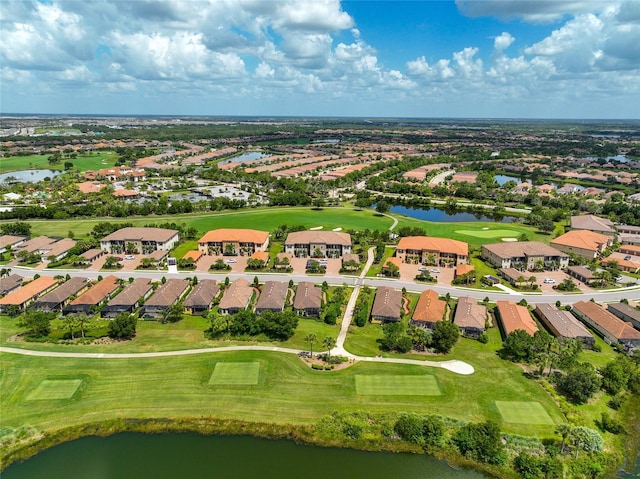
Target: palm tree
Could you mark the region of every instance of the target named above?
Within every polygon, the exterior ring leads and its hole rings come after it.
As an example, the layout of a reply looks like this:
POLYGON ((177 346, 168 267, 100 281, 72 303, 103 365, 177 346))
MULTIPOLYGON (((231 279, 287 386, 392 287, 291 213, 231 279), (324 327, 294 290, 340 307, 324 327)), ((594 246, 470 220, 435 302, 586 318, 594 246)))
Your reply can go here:
POLYGON ((565 446, 566 441, 571 432, 572 427, 567 424, 560 424, 556 427, 555 432, 560 435, 562 439, 561 444, 561 451, 564 452, 565 446))
POLYGON ((533 289, 534 289, 534 286, 537 280, 538 279, 534 276, 531 276, 528 281, 530 284, 530 288, 533 289))
POLYGON ((308 333, 305 337, 305 342, 309 343, 310 347, 310 355, 312 359, 313 357, 313 343, 317 340, 317 336, 313 333, 308 333))
POLYGON ((336 345, 336 341, 333 337, 329 336, 326 336, 323 340, 322 342, 323 346, 328 349, 327 350, 328 359, 330 362, 331 354, 331 349, 333 349, 336 345))

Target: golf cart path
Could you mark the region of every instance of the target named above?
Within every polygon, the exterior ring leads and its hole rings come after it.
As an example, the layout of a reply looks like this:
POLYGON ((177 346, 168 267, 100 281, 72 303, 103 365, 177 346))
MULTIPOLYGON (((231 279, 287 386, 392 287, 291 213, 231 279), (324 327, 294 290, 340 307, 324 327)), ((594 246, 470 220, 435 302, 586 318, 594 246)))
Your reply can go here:
MULTIPOLYGON (((262 351, 298 354, 307 350, 302 350, 272 346, 263 346, 253 345, 251 346, 236 346, 156 352, 136 353, 89 353, 40 351, 6 347, 0 347, 0 352, 30 356, 64 358, 118 359, 152 358, 236 351, 262 351)), ((348 354, 349 359, 360 361, 418 365, 442 368, 461 375, 468 375, 474 373, 474 367, 462 361, 456 360, 437 362, 395 358, 364 357, 348 354)))

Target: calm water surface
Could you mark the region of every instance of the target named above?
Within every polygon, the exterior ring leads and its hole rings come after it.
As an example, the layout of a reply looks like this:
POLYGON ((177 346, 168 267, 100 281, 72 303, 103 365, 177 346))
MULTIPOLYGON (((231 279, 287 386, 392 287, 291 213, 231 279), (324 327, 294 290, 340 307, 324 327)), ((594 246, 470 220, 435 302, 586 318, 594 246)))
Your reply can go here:
POLYGON ((260 439, 242 436, 202 436, 194 434, 145 435, 125 433, 103 438, 85 438, 60 445, 44 452, 23 463, 10 466, 2 475, 3 479, 226 479, 356 479, 360 478, 373 479, 482 479, 487 477, 472 470, 454 470, 441 461, 422 455, 365 452, 352 450, 298 445, 291 441, 260 439))
POLYGON ((510 223, 518 218, 511 216, 493 215, 489 213, 475 213, 461 212, 449 213, 444 210, 432 207, 424 208, 410 208, 402 206, 392 206, 390 209, 391 212, 422 220, 434 222, 477 222, 475 221, 510 223))
POLYGON ((240 163, 248 161, 262 158, 267 156, 269 156, 260 152, 248 152, 243 154, 229 159, 222 162, 223 164, 232 162, 235 163, 240 163))
POLYGON ((46 170, 26 170, 16 171, 8 173, 0 174, 0 183, 8 180, 12 182, 16 181, 23 182, 38 182, 44 180, 44 178, 48 177, 52 178, 59 175, 63 173, 62 171, 46 170))

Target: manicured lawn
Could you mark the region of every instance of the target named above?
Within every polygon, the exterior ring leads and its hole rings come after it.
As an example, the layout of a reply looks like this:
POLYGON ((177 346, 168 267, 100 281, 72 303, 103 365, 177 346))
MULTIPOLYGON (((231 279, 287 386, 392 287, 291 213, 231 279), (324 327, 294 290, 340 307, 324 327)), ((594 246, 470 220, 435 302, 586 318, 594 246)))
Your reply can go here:
POLYGON ((41 381, 38 385, 26 398, 27 401, 42 400, 51 400, 70 399, 76 392, 82 383, 82 379, 50 379, 41 381))
POLYGON ((397 214, 393 214, 399 221, 396 230, 404 226, 424 228, 428 236, 437 237, 449 238, 469 243, 470 247, 478 247, 484 244, 499 242, 501 237, 518 237, 523 233, 532 241, 541 241, 548 244, 553 237, 549 235, 540 234, 534 228, 518 223, 505 224, 501 223, 497 224, 492 222, 464 222, 438 223, 419 220, 401 215, 397 214), (500 236, 490 236, 491 231, 501 231, 500 236), (461 234, 460 231, 473 232, 473 235, 465 234, 461 234), (476 233, 484 234, 485 237, 476 236, 476 233), (508 230, 510 234, 502 234, 508 230), (483 228, 490 228, 484 231, 483 228))
POLYGON ((48 159, 49 155, 39 155, 19 156, 2 158, 2 173, 30 169, 39 169, 64 170, 64 162, 72 162, 75 168, 82 172, 89 170, 95 170, 114 166, 118 155, 112 151, 100 151, 98 152, 78 152, 77 158, 73 159, 68 159, 64 158, 60 163, 52 165, 48 163, 48 159))
POLYGON ((209 385, 257 385, 259 380, 260 363, 256 361, 250 362, 219 362, 215 364, 214 370, 208 382, 209 385))
MULTIPOLYGON (((257 209, 211 214, 159 216, 121 218, 107 220, 112 223, 133 222, 137 227, 152 223, 171 222, 184 223, 189 227, 196 227, 201 234, 213 229, 220 228, 249 228, 270 231, 282 225, 302 225, 308 228, 323 225, 325 231, 338 227, 349 229, 386 229, 392 224, 392 220, 386 217, 376 217, 372 211, 360 211, 344 208, 327 208, 317 211, 310 208, 275 208, 257 209)), ((59 234, 61 228, 65 231, 72 229, 77 237, 88 235, 99 220, 89 220, 31 221, 33 235, 50 235, 59 234)))
POLYGON ((171 252, 170 256, 180 259, 189 251, 196 250, 198 249, 198 243, 195 239, 191 241, 186 241, 179 245, 171 252))
POLYGON ((531 401, 496 401, 496 406, 504 421, 508 423, 544 425, 553 425, 554 423, 540 403, 531 401))
POLYGON ((476 229, 472 229, 456 230, 455 232, 462 235, 469 236, 481 239, 496 239, 504 237, 511 238, 517 238, 520 234, 517 230, 503 229, 485 229, 483 228, 476 229))
MULTIPOLYGON (((540 403, 555 422, 562 422, 562 417, 554 404, 534 382, 524 379, 518 367, 502 362, 497 368, 495 360, 484 366, 485 357, 473 360, 478 372, 470 376, 460 376, 445 370, 410 365, 359 363, 338 371, 314 371, 293 354, 244 351, 155 358, 117 359, 81 358, 48 358, 3 354, 3 373, 0 379, 0 404, 2 408, 2 426, 14 427, 28 424, 40 430, 51 430, 111 418, 149 418, 206 417, 292 424, 311 423, 335 411, 344 412, 361 410, 373 413, 388 412, 429 412, 464 420, 501 419, 494 405, 496 401, 515 401, 523 397, 540 403), (434 377, 441 395, 396 395, 391 402, 386 396, 358 394, 355 381, 358 376, 379 376, 409 387, 417 378, 434 377), (37 402, 27 400, 34 388, 44 380, 64 374, 86 377, 82 393, 75 398, 58 400, 55 407, 39 407, 37 402), (259 380, 255 386, 219 384, 215 381, 224 377, 247 378, 255 373, 255 366, 244 365, 259 363, 259 380), (220 363, 243 363, 234 372, 226 371, 217 378, 215 371, 220 363), (409 381, 398 379, 409 376, 409 381)), ((503 424, 505 431, 526 434, 552 435, 548 426, 503 424)))
POLYGON ((409 376, 411 375, 399 376, 373 375, 357 375, 355 378, 355 385, 357 394, 362 395, 385 396, 414 396, 435 396, 441 394, 436 378, 431 375, 409 376))

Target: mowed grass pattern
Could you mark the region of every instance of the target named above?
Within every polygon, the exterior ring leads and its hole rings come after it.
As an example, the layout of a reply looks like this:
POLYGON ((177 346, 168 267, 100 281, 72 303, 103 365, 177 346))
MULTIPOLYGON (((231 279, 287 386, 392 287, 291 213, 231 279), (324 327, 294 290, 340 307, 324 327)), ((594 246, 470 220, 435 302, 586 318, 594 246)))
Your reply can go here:
POLYGON ((408 375, 400 376, 378 375, 355 375, 356 392, 360 395, 383 395, 406 396, 439 396, 441 392, 435 377, 430 375, 408 375))
POLYGON ((41 381, 37 387, 27 396, 27 401, 44 400, 59 400, 72 398, 82 383, 82 379, 49 379, 41 381))
POLYGON ((260 362, 218 362, 215 366, 214 370, 209 380, 209 385, 257 385, 259 380, 260 362))
POLYGON ((462 235, 471 236, 477 238, 485 239, 492 238, 513 237, 517 237, 521 234, 518 231, 505 229, 499 229, 477 230, 456 230, 455 232, 462 235))
POLYGON ((542 425, 554 425, 554 422, 540 403, 533 401, 496 401, 495 404, 502 417, 505 422, 521 424, 542 425))

